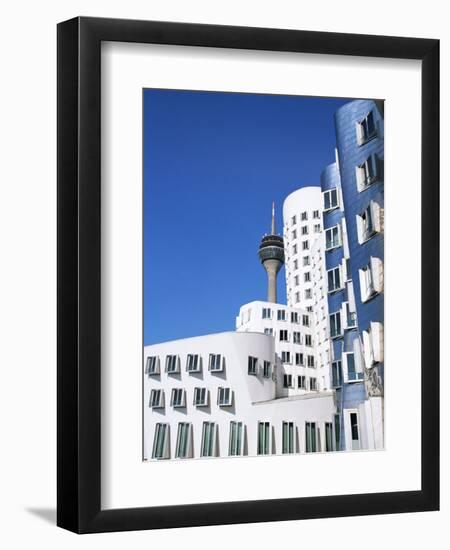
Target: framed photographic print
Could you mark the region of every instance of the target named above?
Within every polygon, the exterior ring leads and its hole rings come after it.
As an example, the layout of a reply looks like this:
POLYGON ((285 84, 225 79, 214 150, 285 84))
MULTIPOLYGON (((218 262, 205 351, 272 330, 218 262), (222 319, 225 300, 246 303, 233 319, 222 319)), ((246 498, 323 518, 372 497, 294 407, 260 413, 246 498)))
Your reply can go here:
POLYGON ((438 40, 79 17, 58 25, 58 525, 79 533, 435 510, 439 507, 439 253, 439 44, 438 40))

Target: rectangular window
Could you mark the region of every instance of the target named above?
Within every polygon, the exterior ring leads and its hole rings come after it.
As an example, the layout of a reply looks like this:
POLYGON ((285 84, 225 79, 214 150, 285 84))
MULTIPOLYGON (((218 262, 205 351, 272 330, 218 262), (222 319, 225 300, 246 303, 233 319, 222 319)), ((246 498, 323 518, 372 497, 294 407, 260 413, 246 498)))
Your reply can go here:
POLYGON ((346 381, 349 382, 359 381, 363 380, 363 372, 358 372, 356 365, 355 358, 355 354, 352 352, 344 352, 343 355, 344 365, 345 369, 346 381))
POLYGON ((277 320, 280 321, 285 321, 286 319, 286 311, 284 310, 278 310, 277 313, 277 320))
POLYGON ((206 388, 195 387, 194 392, 194 405, 198 407, 205 406, 209 405, 208 404, 208 392, 206 388))
POLYGON ((309 266, 310 264, 310 257, 308 256, 304 256, 303 259, 303 266, 309 266))
POLYGON ((305 334, 305 345, 311 347, 312 345, 312 335, 307 334, 306 336, 305 334))
POLYGON ((298 290, 295 294, 295 302, 298 303, 300 302, 300 293, 298 290))
POLYGON ((359 277, 361 297, 361 301, 364 302, 368 301, 371 297, 383 291, 384 282, 383 269, 383 264, 382 260, 376 257, 370 257, 369 264, 359 270, 359 277))
POLYGON ((271 319, 272 317, 272 312, 270 308, 263 308, 262 311, 262 318, 265 319, 271 319))
POLYGON ((330 293, 335 292, 342 289, 341 280, 341 273, 340 268, 339 266, 334 268, 327 271, 328 288, 328 292, 330 293))
POLYGON ((222 356, 219 354, 210 354, 209 357, 209 370, 212 372, 221 372, 223 369, 223 365, 222 356))
POLYGON ((294 453, 294 422, 282 422, 282 454, 290 454, 294 453))
POLYGON ((159 357, 157 356, 148 356, 146 360, 145 374, 149 376, 156 375, 160 373, 159 362, 159 357))
POLYGON ((297 254, 297 244, 294 244, 292 247, 292 253, 293 255, 297 254))
POLYGON ((356 124, 356 128, 357 142, 359 146, 363 145, 377 135, 375 122, 373 114, 373 111, 370 111, 365 118, 356 124))
POLYGON ((351 329, 351 328, 355 328, 357 325, 357 319, 356 312, 350 311, 349 301, 344 303, 345 307, 346 323, 346 328, 351 329))
POLYGON ((300 344, 301 342, 301 333, 296 331, 294 331, 293 334, 293 342, 296 344, 300 344))
POLYGON ((269 422, 258 422, 258 455, 266 455, 270 454, 270 426, 269 422))
POLYGON ((338 195, 337 190, 336 188, 323 192, 324 206, 324 211, 327 211, 335 208, 338 207, 338 195))
POLYGON ((336 361, 332 362, 332 386, 333 388, 337 388, 342 386, 342 374, 341 361, 336 361))
POLYGON ((230 424, 229 452, 229 456, 242 456, 243 434, 243 426, 242 422, 231 421, 230 424))
POLYGON ((334 338, 342 336, 341 316, 341 312, 339 311, 329 315, 330 323, 330 338, 334 338))
POLYGON ((299 285, 299 276, 297 275, 295 275, 294 280, 294 285, 295 287, 299 285))
POLYGON ((270 378, 271 374, 271 363, 268 361, 264 361, 263 366, 263 377, 266 378, 270 378))
POLYGON ((232 401, 233 393, 230 388, 226 388, 220 387, 218 389, 218 395, 217 402, 218 406, 222 407, 226 406, 230 406, 232 405, 232 401))
POLYGON ((166 358, 166 372, 170 374, 175 373, 179 373, 179 363, 178 356, 176 355, 167 355, 166 358))
POLYGON ((152 458, 156 459, 160 459, 169 458, 169 425, 165 423, 157 423, 155 428, 154 443, 153 442, 152 458))
POLYGON ((298 268, 298 261, 296 258, 293 262, 293 270, 297 270, 298 268))
POLYGON ((191 425, 188 423, 182 422, 178 424, 178 428, 175 458, 189 458, 189 451, 190 437, 191 425))
POLYGON ((315 452, 317 451, 316 440, 316 423, 314 422, 306 422, 305 425, 306 447, 306 452, 315 452))
POLYGON ((163 408, 164 406, 164 395, 163 390, 157 389, 152 389, 150 394, 150 398, 149 405, 152 408, 163 408))
POLYGON ((296 223, 296 216, 292 216, 291 221, 291 225, 295 225, 296 223))
POLYGON ((189 354, 187 355, 187 359, 186 368, 187 372, 199 372, 201 371, 200 364, 200 358, 198 354, 189 354))
POLYGON ((337 413, 334 417, 334 429, 335 443, 335 447, 336 451, 339 451, 341 447, 340 448, 341 442, 340 444, 341 438, 341 426, 340 417, 337 413))
POLYGON ((273 336, 273 328, 264 328, 264 334, 273 336))
POLYGON ((251 375, 257 375, 257 370, 258 360, 256 357, 250 356, 248 358, 248 374, 251 375))
POLYGON ((293 387, 292 384, 292 375, 288 374, 284 374, 283 377, 283 387, 285 388, 289 388, 293 387))
POLYGON ((314 210, 313 213, 313 217, 314 219, 318 219, 320 218, 320 214, 319 210, 314 210))
POLYGON ((331 422, 326 422, 325 425, 325 452, 329 452, 333 451, 333 427, 331 422))
POLYGON ((309 326, 310 324, 309 319, 309 315, 302 315, 302 322, 303 326, 309 326))
POLYGON ((306 211, 304 212, 302 212, 301 215, 301 221, 306 221, 308 219, 308 215, 306 211))
POLYGON ((335 226, 325 230, 325 239, 326 243, 325 244, 326 250, 329 250, 340 246, 341 245, 340 236, 339 226, 337 225, 335 226))
POLYGON ((291 312, 291 323, 298 323, 298 312, 291 312))
POLYGON ((309 242, 307 241, 302 241, 302 250, 309 250, 309 242))
POLYGON ((298 383, 298 389, 306 389, 306 378, 304 375, 300 375, 297 377, 298 383))
POLYGON ((296 366, 303 366, 304 364, 304 357, 303 353, 296 353, 295 356, 295 362, 296 366))
POLYGON ((297 237, 297 231, 295 230, 293 230, 291 234, 292 239, 296 239, 297 237))
POLYGON ((314 227, 314 232, 316 233, 320 233, 321 229, 321 228, 320 224, 315 224, 314 227))
POLYGON ((180 388, 173 388, 172 391, 171 400, 171 404, 174 408, 179 407, 184 407, 185 405, 185 394, 184 389, 180 388))
POLYGON ((289 339, 288 334, 288 330, 282 329, 279 332, 279 340, 282 341, 288 341, 289 339))
POLYGON ((211 457, 216 455, 216 424, 213 422, 203 422, 202 442, 201 449, 201 457, 211 457))
POLYGON ((306 289, 305 292, 305 299, 312 299, 312 289, 306 289))
POLYGON ((317 391, 317 378, 315 377, 310 377, 309 382, 310 380, 310 390, 313 391, 317 391))
POLYGON ((351 412, 349 416, 350 416, 351 439, 352 441, 352 450, 359 450, 360 448, 359 428, 358 425, 358 417, 356 412, 351 412))
POLYGON ((290 352, 288 351, 282 351, 281 354, 282 362, 285 363, 290 364, 290 352))
POLYGON ((304 282, 310 282, 311 280, 311 271, 310 273, 309 271, 304 273, 304 282))
POLYGON ((308 226, 302 226, 301 230, 301 234, 304 235, 308 235, 308 226))
POLYGON ((371 155, 361 164, 356 167, 356 174, 357 188, 360 193, 376 182, 378 178, 378 159, 376 155, 371 155))
POLYGON ((307 366, 311 368, 314 368, 315 366, 314 356, 312 355, 307 355, 307 366))

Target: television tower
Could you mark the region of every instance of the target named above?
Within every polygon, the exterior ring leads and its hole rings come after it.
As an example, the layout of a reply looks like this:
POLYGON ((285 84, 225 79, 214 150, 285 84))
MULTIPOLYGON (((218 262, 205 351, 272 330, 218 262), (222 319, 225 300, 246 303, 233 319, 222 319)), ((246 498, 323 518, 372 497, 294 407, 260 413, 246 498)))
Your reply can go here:
POLYGON ((263 237, 260 244, 258 253, 262 264, 267 273, 268 279, 268 297, 266 301, 276 303, 277 301, 277 275, 284 262, 284 244, 283 237, 277 234, 276 235, 275 218, 275 203, 272 203, 272 214, 271 233, 263 237))

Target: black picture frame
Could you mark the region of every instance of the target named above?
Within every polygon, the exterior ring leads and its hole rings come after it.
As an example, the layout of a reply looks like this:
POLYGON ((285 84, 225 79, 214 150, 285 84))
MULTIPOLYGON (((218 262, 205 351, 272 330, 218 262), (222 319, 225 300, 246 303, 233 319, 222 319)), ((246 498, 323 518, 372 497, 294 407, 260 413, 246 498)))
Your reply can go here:
POLYGON ((57 522, 59 526, 78 533, 85 533, 348 516, 438 510, 439 506, 439 40, 425 39, 179 23, 78 17, 58 24, 58 124, 57 131, 58 153, 58 284, 57 469, 57 522), (101 68, 100 53, 102 41, 180 45, 422 60, 421 162, 422 238, 421 338, 422 344, 421 375, 421 470, 422 490, 414 491, 216 503, 105 510, 101 510, 101 422, 100 411, 101 377, 100 361, 101 323, 100 221, 101 203, 100 180, 101 152, 100 146, 101 106, 100 77, 101 68))

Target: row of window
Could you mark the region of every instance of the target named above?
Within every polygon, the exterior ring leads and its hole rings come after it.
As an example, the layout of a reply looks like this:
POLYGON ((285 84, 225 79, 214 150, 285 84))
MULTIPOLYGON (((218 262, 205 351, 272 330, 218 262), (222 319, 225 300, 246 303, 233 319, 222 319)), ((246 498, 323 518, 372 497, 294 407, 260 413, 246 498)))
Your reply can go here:
MULTIPOLYGON (((190 458, 194 456, 193 448, 194 436, 192 423, 180 422, 178 426, 174 458, 190 458)), ((230 421, 229 433, 228 456, 241 456, 249 454, 246 445, 246 426, 241 421, 230 421)), ((166 423, 156 423, 152 452, 152 459, 167 459, 171 457, 170 442, 170 425, 166 423)), ((203 422, 201 438, 200 457, 214 457, 219 456, 218 447, 218 425, 213 422, 203 422)), ((259 421, 257 428, 257 455, 267 455, 276 453, 276 443, 271 422, 259 421)), ((281 453, 286 454, 292 454, 299 452, 298 443, 298 430, 293 421, 283 421, 281 428, 281 453)), ((324 451, 329 452, 340 449, 340 429, 339 416, 335 415, 334 427, 332 422, 325 422, 324 451)), ((305 422, 305 452, 320 452, 320 437, 317 422, 305 422)), ((356 412, 351 420, 357 429, 353 433, 359 439, 356 412)))
MULTIPOLYGON (((309 234, 309 228, 306 224, 305 226, 302 226, 300 230, 300 234, 304 236, 309 234)), ((313 224, 313 232, 316 233, 320 233, 321 229, 321 225, 322 224, 318 223, 317 224, 313 224)), ((293 229, 291 232, 291 239, 296 240, 298 235, 297 230, 298 229, 293 229)), ((293 254, 297 254, 297 245, 293 245, 293 254)))
POLYGON ((293 354, 289 351, 281 351, 281 357, 282 363, 287 364, 292 364, 292 358, 294 358, 294 362, 295 366, 306 366, 311 368, 315 368, 315 359, 314 355, 306 355, 306 364, 305 361, 305 355, 302 353, 295 353, 293 354))
POLYGON ((309 377, 309 378, 304 375, 297 375, 297 386, 295 386, 295 379, 292 374, 283 374, 283 388, 307 390, 314 391, 318 391, 317 378, 315 377, 309 377))
MULTIPOLYGON (((290 318, 292 323, 302 324, 304 326, 310 326, 310 316, 306 314, 300 314, 297 312, 291 312, 290 318)), ((262 319, 273 319, 273 310, 270 308, 262 308, 262 319)), ((277 321, 286 321, 287 317, 286 310, 282 309, 277 309, 277 321)))
MULTIPOLYGON (((300 215, 300 221, 307 221, 308 219, 308 213, 307 211, 303 211, 300 215)), ((315 219, 320 219, 320 211, 315 209, 312 213, 312 218, 315 219)), ((291 217, 291 225, 293 226, 297 224, 297 216, 295 215, 291 217)))
MULTIPOLYGON (((181 364, 180 357, 175 354, 170 354, 165 356, 165 372, 169 374, 177 374, 181 372, 181 364)), ((198 354, 188 354, 186 358, 186 372, 193 373, 198 373, 202 371, 202 357, 198 354)), ((212 372, 222 372, 225 367, 225 357, 220 354, 209 354, 208 365, 208 370, 212 372)), ((146 360, 145 369, 145 374, 150 375, 160 375, 160 360, 159 356, 148 356, 146 360)))
MULTIPOLYGON (((197 407, 205 407, 209 405, 209 397, 210 391, 204 387, 195 387, 193 397, 193 405, 197 407)), ((230 388, 222 387, 217 388, 217 405, 220 407, 228 407, 233 405, 233 392, 230 388)), ((171 395, 170 405, 175 408, 182 408, 186 407, 186 390, 182 388, 172 388, 171 395)), ((165 397, 164 390, 160 389, 152 389, 150 393, 149 406, 153 409, 165 408, 165 397)))

